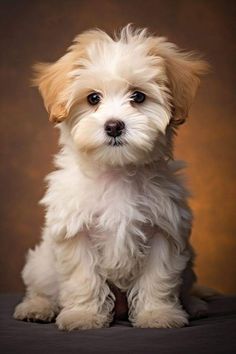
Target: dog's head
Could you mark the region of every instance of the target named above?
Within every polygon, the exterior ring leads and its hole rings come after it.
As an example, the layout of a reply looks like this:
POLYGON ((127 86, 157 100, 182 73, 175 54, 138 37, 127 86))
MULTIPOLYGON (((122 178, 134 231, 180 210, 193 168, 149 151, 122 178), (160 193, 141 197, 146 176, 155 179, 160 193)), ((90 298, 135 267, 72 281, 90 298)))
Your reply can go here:
POLYGON ((73 44, 65 55, 53 64, 39 64, 35 66, 36 72, 34 83, 38 86, 52 122, 61 123, 61 128, 66 127, 79 152, 87 157, 108 165, 119 165, 143 163, 154 159, 163 152, 163 148, 169 144, 169 135, 167 131, 171 125, 175 126, 186 118, 199 84, 199 77, 207 71, 207 64, 192 53, 186 53, 181 51, 174 45, 168 42, 164 38, 148 35, 147 30, 134 30, 129 24, 113 39, 104 32, 97 30, 87 31, 76 37, 73 44))

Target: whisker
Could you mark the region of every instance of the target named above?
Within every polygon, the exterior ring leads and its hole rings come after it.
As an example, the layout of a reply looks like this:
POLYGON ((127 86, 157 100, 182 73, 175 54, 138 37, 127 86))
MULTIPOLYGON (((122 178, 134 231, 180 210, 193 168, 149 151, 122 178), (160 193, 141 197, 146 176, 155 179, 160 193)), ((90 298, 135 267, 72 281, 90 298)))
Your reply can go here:
POLYGON ((108 141, 108 145, 113 146, 122 146, 124 145, 124 141, 121 140, 115 137, 116 138, 112 138, 108 141))

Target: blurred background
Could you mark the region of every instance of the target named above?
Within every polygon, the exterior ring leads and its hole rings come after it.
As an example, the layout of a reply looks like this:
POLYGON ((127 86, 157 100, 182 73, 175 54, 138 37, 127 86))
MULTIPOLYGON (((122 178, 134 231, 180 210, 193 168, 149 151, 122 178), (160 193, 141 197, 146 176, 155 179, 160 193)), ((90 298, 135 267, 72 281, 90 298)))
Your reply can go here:
POLYGON ((149 27, 151 31, 164 36, 184 49, 198 49, 212 65, 212 72, 202 83, 186 124, 180 127, 175 146, 175 156, 187 161, 188 165, 186 172, 188 184, 194 194, 191 203, 195 216, 192 238, 192 242, 197 252, 196 268, 200 283, 213 287, 226 293, 236 293, 236 190, 235 186, 236 176, 235 158, 236 144, 235 89, 235 1, 199 0, 98 0, 65 0, 15 1, 0 1, 0 29, 1 37, 0 90, 1 148, 0 189, 1 200, 0 215, 0 292, 18 292, 23 291, 20 272, 24 262, 27 249, 34 246, 39 239, 43 221, 43 209, 37 204, 45 189, 44 176, 53 169, 52 156, 57 150, 57 132, 49 122, 40 97, 36 89, 30 88, 31 66, 37 61, 55 61, 63 54, 75 35, 84 30, 93 27, 98 27, 110 32, 130 22, 142 27, 149 27))

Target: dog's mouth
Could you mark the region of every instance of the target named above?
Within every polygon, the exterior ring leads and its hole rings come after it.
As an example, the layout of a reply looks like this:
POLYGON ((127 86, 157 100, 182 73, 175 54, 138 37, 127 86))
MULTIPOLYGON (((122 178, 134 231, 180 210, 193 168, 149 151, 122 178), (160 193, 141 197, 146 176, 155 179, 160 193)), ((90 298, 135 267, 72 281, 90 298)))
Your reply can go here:
POLYGON ((108 145, 111 146, 115 147, 122 146, 124 145, 124 141, 123 141, 117 137, 113 138, 112 138, 108 141, 108 145))

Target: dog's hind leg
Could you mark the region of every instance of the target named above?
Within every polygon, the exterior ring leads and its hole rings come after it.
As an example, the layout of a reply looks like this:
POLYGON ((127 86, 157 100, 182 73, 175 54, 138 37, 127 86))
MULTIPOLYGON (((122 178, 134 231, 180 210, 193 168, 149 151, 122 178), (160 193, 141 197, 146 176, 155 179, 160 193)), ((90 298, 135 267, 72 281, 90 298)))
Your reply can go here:
POLYGON ((26 296, 22 302, 16 306, 13 317, 18 320, 37 322, 51 322, 55 317, 57 312, 58 312, 55 307, 50 300, 46 297, 42 295, 33 294, 31 291, 30 293, 26 295, 26 296))
POLYGON ((58 312, 57 300, 58 292, 58 288, 56 271, 54 270, 53 257, 50 247, 45 240, 33 250, 29 251, 26 264, 22 272, 22 278, 27 288, 26 295, 22 302, 15 307, 14 318, 19 320, 51 322, 58 312))
POLYGON ((202 287, 196 285, 197 278, 193 268, 192 262, 190 262, 183 273, 182 277, 183 281, 180 295, 183 306, 188 313, 191 319, 195 319, 205 317, 208 315, 208 308, 207 299, 213 295, 217 295, 215 291, 211 289, 202 287))

